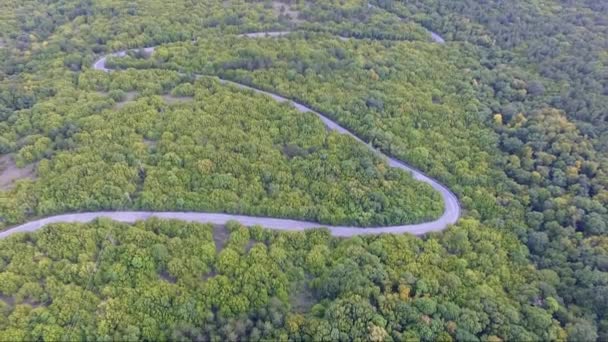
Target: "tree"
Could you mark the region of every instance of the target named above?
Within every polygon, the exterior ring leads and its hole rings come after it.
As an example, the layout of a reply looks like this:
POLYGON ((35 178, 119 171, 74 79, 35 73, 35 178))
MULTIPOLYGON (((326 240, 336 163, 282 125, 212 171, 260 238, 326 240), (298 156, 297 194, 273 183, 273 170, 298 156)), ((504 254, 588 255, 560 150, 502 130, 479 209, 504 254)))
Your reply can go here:
POLYGON ((568 336, 568 341, 595 341, 598 337, 596 329, 592 324, 587 321, 581 321, 566 327, 566 329, 568 336))

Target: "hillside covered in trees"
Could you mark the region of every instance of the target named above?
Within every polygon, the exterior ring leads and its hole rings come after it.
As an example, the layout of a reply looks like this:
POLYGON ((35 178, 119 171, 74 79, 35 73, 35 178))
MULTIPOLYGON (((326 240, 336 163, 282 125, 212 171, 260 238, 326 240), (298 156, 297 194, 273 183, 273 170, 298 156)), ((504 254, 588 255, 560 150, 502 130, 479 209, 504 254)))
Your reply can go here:
POLYGON ((271 232, 260 227, 246 228, 234 222, 222 227, 169 221, 149 220, 132 226, 101 220, 91 224, 62 224, 28 235, 14 236, 0 242, 0 292, 0 340, 63 339, 170 340, 355 340, 472 340, 476 335, 492 341, 501 337, 516 340, 561 339, 565 332, 551 316, 560 307, 555 298, 537 292, 539 285, 552 279, 528 271, 525 258, 517 241, 467 220, 459 229, 423 240, 407 235, 388 235, 340 240, 331 237, 323 229, 300 233, 271 232), (530 301, 543 301, 543 306, 529 305, 530 301), (518 255, 516 262, 510 255, 518 255))
POLYGON ((60 96, 20 113, 22 117, 47 110, 72 112, 73 116, 67 120, 55 115, 14 129, 43 133, 30 136, 31 144, 22 147, 15 155, 17 165, 37 163, 37 180, 20 184, 7 193, 2 208, 7 224, 23 221, 27 214, 22 208, 27 207, 37 216, 67 212, 111 209, 176 210, 238 213, 260 216, 299 218, 328 224, 383 225, 420 222, 436 218, 442 213, 443 203, 438 194, 426 184, 415 181, 405 172, 388 167, 382 159, 347 136, 327 132, 323 124, 311 114, 300 114, 294 109, 267 98, 232 89, 211 80, 202 80, 194 85, 169 73, 150 72, 144 76, 126 73, 100 79, 83 76, 78 86, 92 89, 77 102, 66 106, 60 96), (167 84, 182 82, 167 95, 161 96, 163 83, 149 83, 164 78, 167 84), (125 93, 120 87, 142 93, 137 100, 123 101, 136 93, 125 93), (61 136, 62 125, 67 125, 69 137, 61 136), (104 81, 107 87, 98 92, 104 81))
POLYGON ((66 224, 1 241, 0 339, 262 339, 477 340, 555 340, 588 341, 608 339, 608 152, 607 117, 608 7, 599 1, 355 1, 160 1, 68 0, 49 2, 8 0, 0 3, 0 172, 12 181, 0 190, 0 219, 4 228, 34 217, 73 211, 110 209, 203 210, 307 219, 329 224, 381 225, 424 221, 442 214, 438 194, 404 173, 395 171, 353 140, 327 131, 315 116, 302 114, 287 106, 194 74, 218 76, 281 94, 325 113, 376 148, 408 162, 446 184, 457 194, 464 209, 464 219, 443 233, 418 239, 410 236, 382 236, 336 240, 322 230, 295 234, 270 232, 259 227, 248 230, 231 223, 228 245, 213 243, 212 227, 173 222, 150 221, 132 226, 103 221, 86 225, 66 224), (108 64, 123 71, 105 73, 89 67, 97 57, 121 49, 160 45, 152 55, 136 50, 123 58, 110 58, 108 64), (243 38, 236 33, 292 30, 281 38, 243 38), (428 30, 440 33, 448 43, 434 44, 428 30))

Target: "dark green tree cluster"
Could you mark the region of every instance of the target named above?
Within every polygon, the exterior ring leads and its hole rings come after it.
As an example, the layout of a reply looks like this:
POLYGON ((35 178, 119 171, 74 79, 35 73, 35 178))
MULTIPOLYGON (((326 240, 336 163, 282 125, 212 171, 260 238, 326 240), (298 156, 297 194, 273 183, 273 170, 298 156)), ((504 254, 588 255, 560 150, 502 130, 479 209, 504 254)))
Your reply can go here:
MULTIPOLYGON (((607 182, 604 158, 593 148, 592 144, 563 113, 555 109, 544 109, 525 116, 521 113, 504 124, 499 113, 495 118, 496 130, 501 133, 501 147, 508 155, 501 161, 507 174, 512 180, 511 191, 526 204, 525 226, 514 227, 517 233, 529 248, 538 267, 553 271, 560 280, 557 288, 565 301, 574 307, 579 306, 584 307, 587 318, 596 315, 603 338, 608 327, 606 295, 608 291, 606 275, 608 271, 608 246, 602 237, 607 234, 608 212, 606 205, 608 201, 607 182)), ((564 315, 563 320, 572 318, 564 315)))
POLYGON ((608 339, 608 318, 606 310, 608 246, 603 238, 606 233, 608 200, 606 196, 608 155, 606 115, 608 104, 606 72, 607 62, 605 52, 608 45, 608 8, 605 3, 594 1, 543 1, 536 3, 525 1, 491 1, 480 3, 475 1, 445 2, 431 0, 415 2, 378 1, 378 5, 405 18, 417 21, 466 47, 474 58, 461 65, 475 70, 474 83, 480 94, 478 98, 489 107, 487 121, 501 135, 500 148, 505 154, 498 163, 510 177, 505 189, 525 210, 525 215, 508 224, 529 248, 538 267, 555 272, 559 278, 558 292, 571 310, 568 315, 560 315, 560 320, 570 327, 573 340, 608 339))
POLYGON ((477 80, 483 101, 489 105, 494 116, 491 121, 501 136, 501 149, 507 154, 501 162, 516 185, 509 186, 510 190, 526 208, 525 216, 516 230, 533 254, 537 266, 555 271, 560 280, 559 293, 577 318, 562 314, 562 321, 572 320, 570 327, 574 340, 592 340, 597 328, 599 341, 608 339, 608 324, 605 299, 608 288, 606 261, 608 257, 607 246, 603 238, 606 232, 607 217, 606 176, 607 154, 605 113, 608 106, 605 51, 608 27, 605 19, 608 11, 604 3, 588 1, 560 2, 544 2, 542 6, 535 6, 525 0, 480 7, 470 2, 457 5, 425 1, 432 22, 442 22, 435 10, 452 12, 451 18, 439 24, 458 39, 476 42, 484 34, 491 44, 478 44, 480 58, 487 70, 480 69, 477 80))
MULTIPOLYGON (((530 102, 540 105, 545 103, 565 111, 568 118, 574 121, 586 134, 598 137, 604 135, 602 151, 606 151, 605 135, 608 127, 605 119, 608 106, 607 81, 605 77, 607 62, 605 51, 608 44, 608 6, 603 2, 589 0, 569 1, 542 1, 538 4, 527 1, 512 1, 507 3, 496 0, 491 0, 483 3, 473 0, 454 2, 430 0, 411 2, 387 0, 379 0, 378 5, 405 18, 413 20, 440 32, 451 40, 466 41, 475 44, 481 51, 483 62, 490 70, 496 70, 493 87, 498 92, 506 92, 512 89, 520 93, 520 98, 511 98, 506 101, 516 108, 530 102), (516 77, 520 78, 518 84, 514 82, 516 77)), ((505 97, 498 94, 499 99, 505 97)))
POLYGON ((413 21, 404 21, 396 15, 388 15, 383 10, 367 5, 367 1, 310 1, 303 3, 299 16, 304 21, 298 25, 299 29, 337 34, 342 37, 363 38, 386 40, 429 40, 429 34, 419 25, 413 21))

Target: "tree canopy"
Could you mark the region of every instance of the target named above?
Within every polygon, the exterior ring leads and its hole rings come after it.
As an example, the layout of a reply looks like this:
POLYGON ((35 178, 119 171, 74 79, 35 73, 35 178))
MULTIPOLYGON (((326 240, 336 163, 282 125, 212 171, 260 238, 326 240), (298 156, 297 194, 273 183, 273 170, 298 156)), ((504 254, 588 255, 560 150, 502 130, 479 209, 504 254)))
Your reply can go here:
MULTIPOLYGON (((155 236, 154 258, 125 262, 87 288, 79 277, 91 274, 102 238, 82 245, 55 235, 49 244, 66 247, 65 255, 37 251, 37 238, 21 237, 6 241, 6 250, 33 255, 2 258, 3 339, 71 338, 166 339, 336 339, 465 340, 608 339, 608 241, 605 236, 608 223, 606 111, 608 107, 606 69, 608 7, 602 1, 433 1, 186 1, 24 1, 8 0, 0 2, 0 155, 13 161, 0 165, 0 172, 35 169, 35 179, 24 179, 0 191, 0 224, 3 228, 38 216, 69 211, 106 209, 207 210, 287 217, 359 225, 419 222, 439 216, 442 206, 435 191, 392 169, 353 140, 325 131, 321 122, 286 105, 196 75, 219 76, 290 97, 332 117, 372 146, 410 163, 443 182, 458 195, 465 213, 461 223, 446 232, 422 240, 388 236, 337 241, 318 233, 289 236, 279 248, 268 248, 269 232, 257 227, 248 232, 257 241, 264 240, 271 263, 255 268, 256 273, 284 272, 287 289, 253 299, 245 292, 228 292, 213 304, 209 298, 186 301, 172 282, 153 278, 153 270, 174 254, 167 241, 155 236), (108 65, 123 71, 106 74, 89 67, 97 57, 126 48, 136 49, 123 58, 109 58, 108 65), (280 38, 244 38, 238 33, 293 30, 280 38), (153 279, 161 284, 144 294, 139 282, 153 279), (304 242, 315 237, 333 242, 313 247, 304 242), (447 44, 432 43, 428 29, 441 35, 447 44), (143 273, 133 278, 120 278, 129 267, 143 273), (108 314, 103 327, 94 319, 98 313, 108 314), (153 55, 137 49, 159 44, 153 55), (39 283, 57 269, 67 273, 39 283), (290 302, 296 294, 313 306, 290 302), (22 262, 18 272, 5 270, 22 262)), ((237 250, 200 259, 187 257, 159 271, 171 280, 190 278, 184 288, 206 287, 229 288, 246 270, 237 260, 263 254, 255 243, 248 252, 244 229, 238 229, 237 250)), ((250 283, 266 290, 267 281, 252 273, 250 283)), ((66 224, 66 239, 72 229, 98 229, 66 224)))

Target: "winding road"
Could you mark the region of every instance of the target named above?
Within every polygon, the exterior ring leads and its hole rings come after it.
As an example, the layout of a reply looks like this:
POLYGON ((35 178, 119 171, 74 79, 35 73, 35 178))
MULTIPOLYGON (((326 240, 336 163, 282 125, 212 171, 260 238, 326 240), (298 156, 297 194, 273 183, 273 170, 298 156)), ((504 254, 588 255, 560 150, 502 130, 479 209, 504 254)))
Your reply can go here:
MULTIPOLYGON (((308 221, 216 213, 196 212, 160 212, 120 211, 116 212, 108 211, 68 214, 53 216, 29 222, 12 228, 0 233, 0 239, 16 233, 35 231, 51 223, 89 222, 97 218, 103 217, 122 222, 131 223, 153 217, 164 219, 175 219, 194 222, 219 224, 223 224, 231 220, 235 220, 246 226, 258 225, 272 229, 290 231, 299 231, 321 227, 327 227, 333 236, 346 237, 367 234, 398 233, 396 234, 408 233, 416 235, 422 235, 426 233, 443 230, 458 220, 461 214, 461 209, 457 197, 445 186, 416 169, 399 160, 387 156, 375 149, 348 130, 326 116, 302 104, 290 100, 279 95, 227 80, 219 79, 221 83, 268 96, 279 102, 290 102, 299 112, 311 112, 318 116, 330 130, 351 136, 355 140, 368 146, 371 150, 385 158, 389 166, 403 170, 411 173, 414 179, 428 184, 441 194, 444 204, 444 212, 441 217, 433 221, 416 224, 380 227, 330 226, 308 221)), ((106 67, 107 56, 126 56, 127 50, 103 56, 92 65, 94 69, 107 72, 112 71, 106 67)), ((251 38, 284 36, 290 32, 263 32, 244 34, 239 36, 251 38)), ((155 47, 149 47, 144 50, 150 53, 154 52, 155 47)), ((212 77, 201 74, 200 77, 212 77)))

